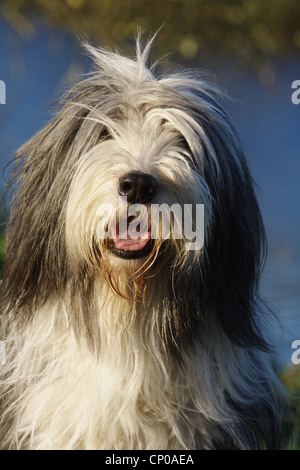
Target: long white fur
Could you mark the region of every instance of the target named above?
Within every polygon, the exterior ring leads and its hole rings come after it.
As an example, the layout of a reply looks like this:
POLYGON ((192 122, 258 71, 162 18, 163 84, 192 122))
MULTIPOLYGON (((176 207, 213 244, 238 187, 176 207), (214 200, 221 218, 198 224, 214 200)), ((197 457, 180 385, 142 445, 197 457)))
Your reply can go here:
MULTIPOLYGON (((243 389, 245 393, 245 405, 249 405, 249 387, 254 387, 253 396, 269 400, 258 378, 262 379, 262 368, 269 377, 269 364, 264 354, 258 354, 256 366, 249 370, 249 352, 232 345, 221 330, 215 328, 212 337, 206 339, 206 347, 199 348, 194 357, 185 358, 185 371, 172 378, 162 359, 156 331, 147 330, 147 344, 143 343, 137 312, 130 328, 123 324, 124 316, 133 314, 120 309, 120 302, 105 288, 99 286, 99 300, 102 305, 99 318, 101 335, 101 347, 98 359, 83 343, 78 344, 68 320, 67 307, 63 302, 52 302, 39 312, 31 326, 25 332, 23 338, 10 338, 11 344, 7 343, 7 367, 11 369, 10 382, 19 385, 20 395, 12 405, 17 411, 18 421, 11 438, 20 449, 29 437, 29 449, 190 449, 197 447, 194 430, 198 427, 201 431, 201 448, 212 448, 210 432, 201 426, 201 419, 207 419, 212 423, 226 423, 226 427, 233 423, 232 411, 226 408, 222 391, 226 388, 235 399, 243 404, 243 389), (224 358, 224 346, 228 354, 224 358)), ((241 448, 247 448, 241 439, 241 448)))

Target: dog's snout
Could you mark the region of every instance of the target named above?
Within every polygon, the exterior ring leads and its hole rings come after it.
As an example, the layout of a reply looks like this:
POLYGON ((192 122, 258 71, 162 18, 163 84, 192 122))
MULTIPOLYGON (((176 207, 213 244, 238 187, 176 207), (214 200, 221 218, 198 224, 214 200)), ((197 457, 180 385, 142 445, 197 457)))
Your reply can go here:
POLYGON ((139 172, 131 172, 122 176, 119 181, 119 186, 118 191, 120 196, 126 196, 129 203, 146 203, 151 201, 155 197, 157 190, 157 183, 154 177, 150 175, 139 172))

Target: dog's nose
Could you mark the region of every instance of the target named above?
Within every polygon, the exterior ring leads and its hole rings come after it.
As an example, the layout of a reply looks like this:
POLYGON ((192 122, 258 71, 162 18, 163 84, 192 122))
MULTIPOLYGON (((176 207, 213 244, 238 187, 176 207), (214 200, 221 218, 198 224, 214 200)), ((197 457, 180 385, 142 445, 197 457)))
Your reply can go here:
POLYGON ((119 180, 119 186, 118 191, 120 196, 126 196, 128 202, 133 203, 146 203, 151 201, 155 197, 157 190, 157 183, 154 177, 150 175, 139 172, 131 172, 122 176, 119 180))

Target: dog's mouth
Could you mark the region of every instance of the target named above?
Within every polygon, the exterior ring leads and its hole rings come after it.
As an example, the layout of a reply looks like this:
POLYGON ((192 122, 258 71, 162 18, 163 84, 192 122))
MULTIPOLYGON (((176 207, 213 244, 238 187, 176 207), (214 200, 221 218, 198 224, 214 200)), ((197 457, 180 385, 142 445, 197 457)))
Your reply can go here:
POLYGON ((153 248, 153 241, 151 238, 151 227, 140 227, 142 228, 136 227, 137 230, 133 232, 130 229, 130 224, 134 219, 134 217, 128 217, 124 227, 120 228, 120 224, 118 222, 115 229, 111 231, 108 240, 108 248, 114 255, 124 259, 131 259, 129 260, 137 259, 149 256, 153 248))

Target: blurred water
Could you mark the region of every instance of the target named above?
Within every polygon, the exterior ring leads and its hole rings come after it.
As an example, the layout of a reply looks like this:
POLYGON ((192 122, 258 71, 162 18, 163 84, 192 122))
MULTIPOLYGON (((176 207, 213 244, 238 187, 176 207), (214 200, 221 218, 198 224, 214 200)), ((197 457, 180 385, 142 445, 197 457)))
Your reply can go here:
POLYGON ((292 341, 300 339, 300 287, 300 265, 299 248, 293 252, 292 258, 289 253, 286 257, 282 252, 283 257, 278 256, 278 253, 271 253, 268 259, 264 274, 262 287, 263 295, 281 322, 281 327, 278 326, 274 331, 274 341, 272 344, 276 351, 276 356, 280 365, 291 365, 291 357, 294 349, 291 349, 292 341))
POLYGON ((300 57, 278 62, 274 67, 274 83, 268 87, 261 86, 253 76, 232 75, 227 84, 232 95, 240 101, 233 106, 236 110, 235 119, 254 179, 258 185, 257 192, 266 228, 269 247, 269 254, 263 276, 261 290, 263 296, 280 320, 282 328, 274 327, 272 344, 277 353, 278 362, 282 365, 291 364, 292 342, 300 337, 300 105, 294 105, 291 100, 292 91, 291 86, 292 82, 300 77, 300 57))
MULTIPOLYGON (((235 101, 230 105, 234 120, 239 132, 254 178, 259 186, 258 195, 266 226, 270 249, 262 284, 262 294, 281 321, 282 329, 275 325, 272 334, 274 338, 272 342, 279 361, 282 365, 291 363, 291 343, 296 339, 300 339, 300 188, 299 180, 300 170, 300 105, 296 106, 291 103, 291 85, 294 80, 300 79, 300 59, 293 57, 277 64, 274 70, 274 83, 268 87, 261 86, 256 77, 239 72, 226 63, 215 63, 209 64, 210 69, 216 73, 219 83, 230 91, 235 101)), ((6 25, 0 22, 0 80, 5 81, 7 89, 7 105, 0 105, 0 162, 2 169, 18 147, 41 127, 49 118, 47 111, 49 104, 60 95, 70 82, 77 80, 84 67, 84 62, 72 40, 68 35, 52 30, 42 32, 30 41, 24 41, 6 25)), ((198 67, 207 66, 199 61, 198 67)), ((0 182, 4 188, 3 178, 0 182)))

